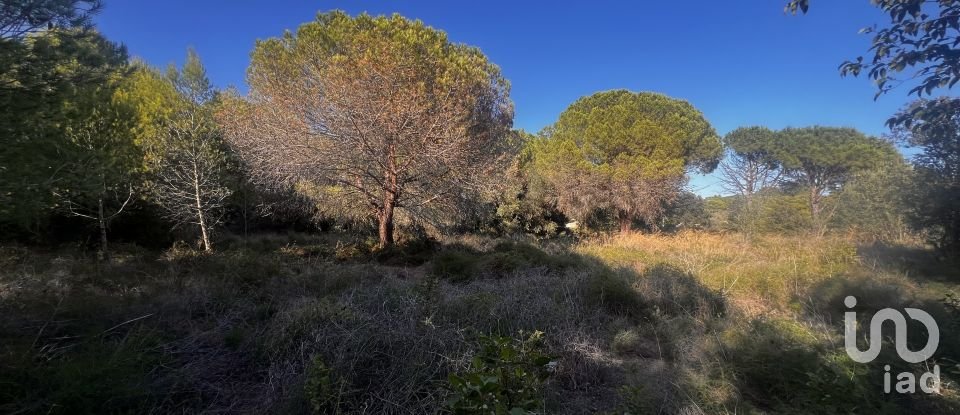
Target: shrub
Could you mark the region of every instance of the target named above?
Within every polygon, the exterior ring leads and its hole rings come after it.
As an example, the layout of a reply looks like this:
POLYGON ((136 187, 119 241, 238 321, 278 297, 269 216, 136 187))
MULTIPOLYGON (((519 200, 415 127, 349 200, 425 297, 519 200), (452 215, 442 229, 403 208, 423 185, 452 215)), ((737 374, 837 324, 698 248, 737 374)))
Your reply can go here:
POLYGON ((320 355, 314 357, 307 368, 306 377, 304 384, 304 393, 307 400, 313 413, 318 414, 341 413, 342 396, 345 392, 346 386, 346 382, 341 378, 335 376, 330 368, 326 365, 320 355))
POLYGON ((453 412, 459 414, 522 414, 544 409, 544 404, 541 387, 552 369, 551 357, 545 353, 542 332, 536 331, 526 337, 520 332, 520 338, 493 336, 481 336, 479 340, 480 348, 473 360, 469 370, 465 373, 449 375, 449 386, 451 395, 447 402, 448 408, 453 412))
POLYGON ((464 281, 472 278, 476 271, 479 263, 479 257, 472 253, 453 250, 449 250, 439 253, 433 260, 431 266, 431 274, 455 282, 464 281))
POLYGON ((786 194, 775 193, 764 196, 760 209, 757 227, 760 232, 779 233, 787 234, 801 232, 811 229, 812 225, 808 196, 802 193, 794 194, 786 194))
POLYGON ((874 411, 884 412, 890 408, 879 383, 882 378, 880 373, 871 370, 871 366, 859 364, 850 359, 843 350, 833 349, 818 332, 803 324, 792 320, 754 320, 747 331, 735 333, 736 345, 728 351, 736 374, 742 384, 741 391, 752 400, 766 407, 802 413, 830 413, 841 414, 874 411))
POLYGON ((552 270, 559 270, 569 268, 579 264, 576 257, 568 255, 552 255, 530 244, 505 241, 494 246, 493 252, 484 257, 484 269, 500 272, 509 272, 525 268, 546 268, 552 270))
POLYGON ((625 276, 616 272, 603 270, 590 276, 585 282, 584 293, 585 298, 589 304, 604 309, 611 313, 638 317, 645 313, 645 306, 639 294, 625 276))
POLYGON ((339 241, 334 251, 334 258, 338 261, 346 261, 362 259, 370 252, 369 247, 363 244, 357 243, 351 243, 341 244, 339 241))
POLYGON ((696 277, 674 266, 666 264, 657 264, 644 271, 640 279, 641 291, 648 302, 656 306, 658 310, 671 315, 686 315, 707 320, 711 318, 723 315, 725 311, 725 302, 720 295, 702 284, 696 277))
POLYGON ((385 265, 400 266, 417 266, 429 261, 436 251, 438 244, 436 240, 424 237, 403 241, 398 244, 392 245, 374 252, 373 257, 377 262, 385 265))

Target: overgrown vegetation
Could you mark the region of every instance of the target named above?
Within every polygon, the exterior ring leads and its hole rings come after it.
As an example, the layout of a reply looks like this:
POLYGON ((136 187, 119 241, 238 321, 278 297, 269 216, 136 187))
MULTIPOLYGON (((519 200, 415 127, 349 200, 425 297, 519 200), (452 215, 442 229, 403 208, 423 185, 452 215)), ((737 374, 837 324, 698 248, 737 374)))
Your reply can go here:
POLYGON ((951 359, 960 358, 960 339, 948 325, 960 324, 942 293, 958 291, 956 266, 930 266, 928 251, 904 245, 860 244, 850 239, 727 235, 687 232, 674 235, 635 235, 570 245, 538 244, 472 237, 446 239, 419 252, 425 262, 387 265, 370 258, 337 255, 341 237, 292 234, 286 237, 266 235, 221 244, 220 252, 206 253, 182 245, 161 253, 128 245, 117 246, 113 263, 99 263, 94 252, 64 247, 41 251, 14 245, 4 247, 0 277, 0 356, 3 411, 67 413, 212 411, 307 413, 393 412, 399 408, 418 412, 469 411, 476 405, 503 403, 503 408, 566 413, 639 410, 693 413, 771 412, 844 413, 855 411, 950 413, 958 408, 951 359), (925 371, 923 365, 906 365, 893 354, 866 366, 851 361, 843 351, 842 297, 856 294, 865 311, 886 307, 919 307, 935 315, 944 335, 936 357, 944 367, 941 395, 888 395, 881 390, 884 363, 903 371, 925 371), (470 272, 441 274, 453 252, 470 259, 470 272), (907 261, 929 263, 921 273, 907 261))
MULTIPOLYGON (((277 37, 256 42, 248 72, 249 91, 216 90, 193 49, 181 68, 154 69, 96 31, 90 19, 103 5, 95 0, 15 0, 0 6, 0 313, 0 413, 163 413, 444 413, 473 414, 960 413, 960 288, 958 186, 960 107, 952 97, 916 102, 890 120, 891 137, 871 137, 851 128, 812 126, 773 130, 763 126, 737 128, 722 138, 691 102, 652 92, 603 91, 578 99, 537 135, 514 129, 509 83, 483 52, 415 19, 331 11, 277 37), (846 313, 854 312, 863 328, 869 317, 884 308, 924 310, 941 328, 935 356, 910 364, 891 351, 903 341, 885 336, 877 359, 859 364, 845 347, 846 313), (924 373, 942 367, 937 393, 886 393, 886 375, 924 373), (708 173, 718 166, 729 195, 704 198, 685 188, 691 171, 708 173), (920 148, 908 164, 893 142, 920 148)), ((884 93, 891 73, 922 64, 922 94, 960 80, 949 32, 960 27, 957 1, 877 1, 895 25, 877 32, 874 63, 847 62, 844 74, 868 70, 884 93), (910 51, 931 42, 937 47, 920 57, 910 51)), ((933 330, 910 323, 908 349, 918 350, 933 330)), ((806 12, 808 1, 796 0, 787 9, 806 12)))

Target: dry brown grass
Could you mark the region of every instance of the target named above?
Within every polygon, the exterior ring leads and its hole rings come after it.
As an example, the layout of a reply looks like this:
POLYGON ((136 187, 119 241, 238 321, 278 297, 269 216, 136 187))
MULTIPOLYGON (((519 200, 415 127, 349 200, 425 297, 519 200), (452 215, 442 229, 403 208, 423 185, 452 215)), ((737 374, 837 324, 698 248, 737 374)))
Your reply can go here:
MULTIPOLYGON (((346 413, 442 413, 447 374, 467 368, 480 334, 541 330, 560 365, 545 389, 546 409, 552 413, 774 413, 793 406, 815 412, 841 412, 845 408, 945 411, 957 402, 924 397, 899 401, 870 393, 877 378, 842 353, 841 297, 854 292, 866 306, 919 306, 949 320, 937 296, 958 286, 943 274, 931 282, 910 273, 918 247, 857 246, 854 239, 724 235, 688 232, 675 235, 630 235, 567 245, 557 242, 539 247, 474 236, 450 238, 438 246, 422 245, 423 252, 396 251, 400 260, 370 252, 362 240, 330 236, 276 235, 229 242, 221 252, 207 255, 181 245, 162 253, 120 246, 112 264, 98 264, 91 255, 69 249, 42 251, 19 247, 0 248, 0 411, 95 413, 102 411, 156 413, 309 413, 304 379, 320 361, 336 383, 336 406, 346 413), (482 269, 454 282, 432 275, 433 264, 449 248, 482 269), (852 380, 837 387, 827 374, 848 370, 852 380), (818 398, 840 387, 861 391, 824 401, 818 398)), ((944 339, 941 348, 949 357, 960 353, 960 336, 944 339)))
POLYGON ((824 237, 820 238, 767 235, 747 236, 739 234, 719 234, 687 231, 672 235, 634 234, 581 244, 577 249, 581 253, 595 256, 609 263, 632 267, 641 273, 648 267, 665 262, 695 276, 707 286, 743 305, 748 310, 772 310, 784 308, 794 296, 804 293, 820 282, 849 272, 859 264, 855 242, 849 239, 838 237, 824 237))

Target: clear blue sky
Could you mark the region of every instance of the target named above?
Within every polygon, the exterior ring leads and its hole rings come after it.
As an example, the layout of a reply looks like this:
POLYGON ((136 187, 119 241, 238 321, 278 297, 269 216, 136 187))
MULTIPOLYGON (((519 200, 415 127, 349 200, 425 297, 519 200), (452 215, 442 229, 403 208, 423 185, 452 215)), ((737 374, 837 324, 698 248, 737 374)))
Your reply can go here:
MULTIPOLYGON (((188 46, 197 49, 215 85, 234 85, 245 91, 244 76, 255 40, 276 36, 314 18, 316 12, 341 9, 353 15, 363 11, 373 14, 399 13, 445 31, 453 41, 480 47, 510 81, 516 110, 515 126, 534 132, 553 122, 566 107, 580 96, 615 88, 658 92, 687 100, 701 110, 721 135, 741 125, 763 125, 773 128, 813 125, 850 126, 875 136, 884 132, 883 121, 908 101, 905 88, 873 101, 874 87, 866 78, 840 78, 836 67, 843 61, 866 53, 870 38, 857 32, 861 27, 885 22, 883 15, 866 0, 814 1, 807 16, 790 16, 783 13, 784 0, 607 1, 566 3, 557 1, 489 0, 480 2, 430 1, 186 0, 155 1, 106 0, 106 9, 96 20, 101 31, 110 39, 124 43, 132 54, 158 66, 182 62, 188 46)), ((714 177, 694 177, 690 188, 703 196, 722 193, 714 177)))

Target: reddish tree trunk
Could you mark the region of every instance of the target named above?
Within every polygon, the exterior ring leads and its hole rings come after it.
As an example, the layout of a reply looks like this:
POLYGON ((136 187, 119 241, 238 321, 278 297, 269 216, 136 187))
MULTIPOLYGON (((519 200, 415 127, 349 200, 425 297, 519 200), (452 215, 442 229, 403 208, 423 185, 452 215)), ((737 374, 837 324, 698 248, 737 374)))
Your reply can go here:
POLYGON ((383 206, 382 211, 378 213, 379 229, 379 248, 382 249, 394 243, 394 213, 399 193, 397 175, 394 170, 393 152, 391 148, 389 162, 390 169, 388 171, 385 178, 385 188, 383 194, 383 206))
POLYGON ((631 232, 632 228, 632 219, 629 215, 624 212, 620 212, 618 216, 618 220, 621 234, 625 234, 631 232))
POLYGON ((379 248, 384 248, 393 244, 394 242, 394 225, 393 221, 394 207, 391 201, 391 203, 385 205, 382 212, 378 215, 379 225, 379 248))

